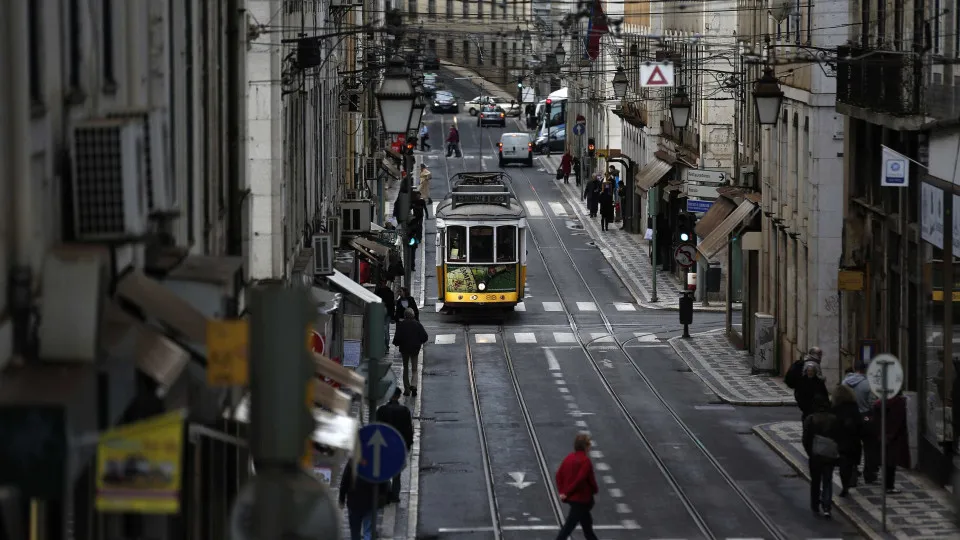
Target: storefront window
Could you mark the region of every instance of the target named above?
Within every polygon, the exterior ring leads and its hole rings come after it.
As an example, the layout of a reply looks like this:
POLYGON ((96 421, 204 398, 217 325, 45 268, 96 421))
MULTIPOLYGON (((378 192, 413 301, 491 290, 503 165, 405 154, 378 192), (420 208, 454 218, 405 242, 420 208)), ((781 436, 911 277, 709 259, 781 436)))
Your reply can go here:
POLYGON ((490 263, 494 262, 494 234, 493 227, 485 226, 475 226, 470 228, 469 263, 490 263))
POLYGON ((446 235, 447 241, 447 262, 467 262, 466 239, 466 228, 463 226, 452 226, 447 229, 446 235))
POLYGON ((497 263, 503 263, 516 262, 516 242, 517 230, 515 226, 501 226, 497 228, 497 263))

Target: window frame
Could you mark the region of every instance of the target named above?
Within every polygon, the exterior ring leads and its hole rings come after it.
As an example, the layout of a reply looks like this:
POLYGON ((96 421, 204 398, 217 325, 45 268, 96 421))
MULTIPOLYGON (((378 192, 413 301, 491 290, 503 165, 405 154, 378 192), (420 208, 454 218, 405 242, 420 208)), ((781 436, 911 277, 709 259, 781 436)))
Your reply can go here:
POLYGON ((468 226, 467 241, 467 260, 468 264, 483 264, 492 265, 496 263, 496 226, 492 225, 473 225, 468 226), (475 261, 473 258, 472 243, 472 235, 471 233, 473 229, 479 229, 481 228, 487 228, 491 229, 491 260, 487 261, 475 261))
POLYGON ((445 236, 444 253, 444 262, 448 264, 468 264, 469 244, 469 227, 465 225, 451 225, 446 228, 444 232, 445 236), (453 228, 463 229, 463 245, 459 248, 463 250, 463 260, 452 260, 450 256, 450 241, 453 236, 451 232, 453 228))
POLYGON ((495 227, 495 235, 494 254, 495 264, 500 265, 518 264, 519 260, 519 232, 520 228, 515 224, 504 224, 495 227), (500 261, 499 256, 500 228, 508 227, 513 229, 513 256, 510 260, 500 261))
POLYGON ((42 116, 46 111, 46 107, 43 92, 43 65, 42 61, 44 49, 44 41, 42 33, 40 6, 38 0, 28 0, 27 5, 27 36, 29 49, 28 54, 28 83, 30 103, 30 112, 32 117, 42 116))

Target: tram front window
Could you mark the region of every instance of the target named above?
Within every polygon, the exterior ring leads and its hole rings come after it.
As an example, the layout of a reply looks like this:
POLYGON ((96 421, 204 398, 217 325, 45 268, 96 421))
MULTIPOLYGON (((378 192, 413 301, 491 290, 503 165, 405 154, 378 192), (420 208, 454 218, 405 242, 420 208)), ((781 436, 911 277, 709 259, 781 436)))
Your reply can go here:
POLYGON ((447 229, 446 237, 447 239, 447 260, 450 262, 467 262, 466 243, 466 228, 463 226, 452 226, 447 229))
POLYGON ((516 262, 516 232, 517 230, 515 226, 501 226, 497 228, 497 262, 516 262))
POLYGON ((472 263, 490 263, 494 262, 494 232, 492 227, 486 226, 476 226, 470 228, 470 249, 469 261, 472 263))

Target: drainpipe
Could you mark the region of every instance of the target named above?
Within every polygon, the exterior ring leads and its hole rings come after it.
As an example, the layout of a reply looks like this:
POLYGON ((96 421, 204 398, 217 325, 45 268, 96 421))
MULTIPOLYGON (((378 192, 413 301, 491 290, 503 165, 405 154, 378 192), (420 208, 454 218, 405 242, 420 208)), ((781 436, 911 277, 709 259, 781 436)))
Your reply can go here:
POLYGON ((31 103, 29 92, 29 55, 38 51, 30 51, 28 30, 29 24, 29 14, 27 2, 12 2, 8 7, 8 26, 6 34, 7 44, 6 50, 14 52, 8 56, 9 80, 14 81, 8 88, 9 133, 10 157, 8 172, 13 193, 14 235, 14 253, 8 286, 8 301, 13 318, 14 359, 22 360, 30 355, 30 322, 33 299, 32 289, 33 219, 32 179, 30 168, 30 125, 31 103))

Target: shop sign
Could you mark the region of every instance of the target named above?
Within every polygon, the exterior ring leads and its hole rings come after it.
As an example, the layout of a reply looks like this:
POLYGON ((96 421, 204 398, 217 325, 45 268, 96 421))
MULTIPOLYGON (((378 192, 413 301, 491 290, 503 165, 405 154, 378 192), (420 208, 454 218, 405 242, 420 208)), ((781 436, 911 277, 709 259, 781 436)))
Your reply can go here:
POLYGON ((207 385, 213 387, 236 386, 246 386, 249 378, 248 358, 249 350, 249 333, 248 320, 213 320, 208 322, 206 332, 207 344, 207 385))
MULTIPOLYGON (((939 248, 943 249, 944 207, 944 192, 940 189, 927 183, 922 183, 921 188, 921 238, 939 248)), ((957 229, 956 224, 953 229, 957 229)))
POLYGON ((885 146, 882 146, 882 169, 881 186, 886 187, 899 187, 901 188, 909 186, 909 159, 905 156, 885 146))
POLYGON ((180 512, 180 499, 185 410, 173 412, 119 427, 105 432, 100 438, 97 451, 97 484, 96 509, 101 512, 152 514, 175 514, 180 512))
POLYGON ((860 271, 840 270, 838 274, 838 290, 843 291, 860 291, 864 289, 864 273, 860 271))

